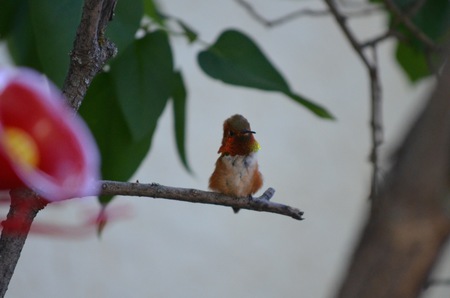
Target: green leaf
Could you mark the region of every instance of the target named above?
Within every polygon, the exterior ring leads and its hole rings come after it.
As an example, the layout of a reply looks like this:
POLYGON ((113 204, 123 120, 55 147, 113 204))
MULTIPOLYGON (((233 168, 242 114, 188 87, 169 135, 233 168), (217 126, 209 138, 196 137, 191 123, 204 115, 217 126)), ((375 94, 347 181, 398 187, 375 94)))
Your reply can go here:
MULTIPOLYGON (((434 0, 432 1, 424 1, 424 2, 413 16, 412 21, 421 31, 431 39, 437 42, 444 34, 449 32, 450 20, 450 2, 447 0, 434 0)), ((403 13, 408 14, 417 2, 414 0, 394 0, 394 3, 403 13)), ((402 27, 402 32, 407 35, 407 38, 415 39, 414 35, 406 27, 402 27)), ((416 38, 415 42, 416 47, 421 43, 416 38)))
POLYGON ((32 30, 31 17, 30 19, 28 1, 23 1, 17 0, 19 5, 11 28, 8 35, 7 40, 8 49, 14 62, 17 65, 30 67, 42 72, 42 66, 39 59, 34 34, 32 30))
POLYGON ((180 26, 183 30, 185 35, 190 43, 192 43, 196 41, 198 37, 198 35, 191 27, 181 20, 177 19, 176 21, 180 26))
POLYGON ((411 46, 404 43, 397 43, 396 56, 397 61, 400 65, 411 82, 415 82, 422 78, 427 77, 430 73, 425 56, 423 52, 411 46))
POLYGON ((254 88, 270 91, 275 91, 283 93, 298 102, 318 116, 325 118, 332 119, 333 117, 326 109, 318 105, 291 91, 290 87, 281 74, 266 57, 255 43, 248 37, 242 33, 235 30, 227 30, 221 34, 217 41, 207 49, 199 53, 198 58, 198 62, 203 71, 211 77, 222 81, 229 84, 254 88))
POLYGON ((165 26, 164 21, 165 21, 165 17, 161 14, 157 4, 156 1, 150 0, 144 0, 144 6, 145 14, 157 23, 163 27, 165 26))
POLYGON ((299 103, 311 111, 318 116, 325 119, 334 119, 334 117, 324 108, 319 106, 310 100, 300 96, 298 94, 292 93, 286 93, 287 97, 288 96, 295 101, 299 103))
POLYGON ((141 39, 137 40, 124 51, 111 65, 111 73, 115 88, 120 107, 124 115, 126 123, 134 140, 140 140, 154 130, 158 120, 172 92, 173 68, 172 54, 168 38, 166 33, 162 31, 155 31, 141 39))
POLYGON ((173 102, 174 124, 175 131, 176 141, 178 152, 184 167, 188 172, 192 173, 187 160, 185 148, 185 138, 186 116, 186 102, 187 94, 185 86, 181 72, 174 72, 173 89, 172 96, 173 102))
POLYGON ((39 59, 43 68, 43 72, 58 86, 62 87, 69 65, 69 52, 71 51, 77 27, 80 21, 82 5, 82 1, 66 0, 41 0, 39 1, 28 1, 30 8, 30 13, 39 59))
POLYGON ((4 1, 0 1, 0 39, 4 39, 8 34, 13 27, 15 23, 16 15, 19 10, 20 6, 23 6, 24 2, 24 0, 17 0, 13 1, 9 0, 2 0, 4 1))
MULTIPOLYGON (((80 113, 87 123, 91 130, 97 142, 101 154, 102 160, 101 170, 103 179, 122 181, 127 181, 135 172, 147 154, 151 145, 152 138, 154 131, 149 131, 139 140, 135 140, 128 129, 125 117, 121 110, 117 95, 111 86, 114 84, 111 74, 107 73, 102 73, 95 78, 80 109, 80 113)), ((108 196, 100 198, 101 202, 106 204, 113 198, 108 196)))
POLYGON ((201 52, 198 57, 199 63, 203 70, 213 78, 220 79, 227 83, 237 85, 273 91, 289 92, 289 86, 281 75, 252 40, 240 32, 233 30, 229 30, 222 33, 216 42, 206 50, 201 52))
MULTIPOLYGON (((386 12, 390 15, 389 26, 397 30, 403 37, 401 41, 398 41, 395 54, 398 63, 405 73, 410 81, 414 83, 425 77, 431 75, 432 71, 427 60, 431 62, 433 68, 438 69, 442 64, 443 60, 437 52, 433 52, 419 39, 416 36, 411 30, 401 23, 398 22, 397 18, 388 11, 386 12)), ((450 2, 447 0, 424 1, 417 9, 415 0, 393 0, 394 3, 404 14, 409 15, 412 9, 416 10, 411 20, 416 27, 437 45, 445 45, 450 35, 450 2)))
POLYGON ((115 9, 115 13, 112 21, 108 24, 107 31, 107 35, 110 40, 114 42, 118 49, 118 55, 120 55, 129 45, 133 43, 135 39, 135 35, 140 26, 141 20, 144 14, 144 6, 142 0, 129 0, 125 1, 118 1, 115 9))

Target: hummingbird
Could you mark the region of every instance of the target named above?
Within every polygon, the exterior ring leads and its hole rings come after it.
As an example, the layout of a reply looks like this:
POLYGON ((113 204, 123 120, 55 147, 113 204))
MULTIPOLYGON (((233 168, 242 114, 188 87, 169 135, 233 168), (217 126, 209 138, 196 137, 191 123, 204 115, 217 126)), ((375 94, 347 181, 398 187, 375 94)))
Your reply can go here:
MULTIPOLYGON (((223 127, 223 133, 222 144, 218 151, 221 154, 217 160, 215 165, 215 169, 209 180, 209 188, 224 194, 237 197, 248 197, 255 193, 261 188, 263 183, 262 176, 258 169, 257 152, 261 147, 254 137, 255 132, 251 130, 249 122, 242 115, 236 114, 225 120, 223 127)), ((240 208, 232 208, 236 214, 240 208)))

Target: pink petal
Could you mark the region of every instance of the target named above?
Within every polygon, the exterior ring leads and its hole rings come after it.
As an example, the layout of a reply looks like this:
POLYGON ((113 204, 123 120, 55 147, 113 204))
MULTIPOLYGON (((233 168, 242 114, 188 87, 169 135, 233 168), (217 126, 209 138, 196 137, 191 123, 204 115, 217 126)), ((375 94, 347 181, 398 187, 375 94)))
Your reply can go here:
POLYGON ((99 178, 99 154, 93 137, 83 121, 70 110, 60 92, 44 77, 35 71, 23 68, 17 69, 0 69, 0 140, 6 129, 12 127, 21 129, 31 136, 37 146, 39 154, 39 164, 31 170, 10 156, 2 142, 0 142, 0 189, 8 189, 16 187, 22 183, 36 191, 48 200, 60 200, 89 195, 95 195, 97 191, 97 182, 99 178))

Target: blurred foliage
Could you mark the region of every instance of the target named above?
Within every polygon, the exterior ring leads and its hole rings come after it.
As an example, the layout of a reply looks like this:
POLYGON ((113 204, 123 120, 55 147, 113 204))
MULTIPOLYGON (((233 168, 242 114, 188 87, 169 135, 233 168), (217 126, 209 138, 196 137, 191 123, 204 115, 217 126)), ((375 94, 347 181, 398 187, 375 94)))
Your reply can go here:
MULTIPOLYGON (((199 65, 206 75, 232 85, 282 93, 319 117, 332 119, 331 113, 311 100, 293 91, 282 74, 252 39, 242 32, 234 30, 226 30, 220 34, 215 42, 208 44, 201 40, 196 30, 184 21, 162 12, 154 0, 118 1, 113 21, 109 24, 106 34, 118 47, 118 54, 94 80, 79 111, 90 127, 96 139, 102 155, 102 174, 104 179, 126 181, 133 175, 149 151, 158 120, 169 101, 173 101, 174 131, 178 153, 184 167, 190 171, 185 145, 186 112, 188 93, 181 71, 174 67, 171 37, 183 35, 188 43, 196 43, 203 47, 197 58, 199 65)), ((69 57, 82 11, 83 0, 8 0, 0 2, 0 40, 5 41, 15 64, 31 67, 45 74, 61 88, 69 66, 69 57)), ((397 44, 397 59, 412 82, 431 74, 429 62, 439 63, 438 55, 432 53, 403 26, 397 24, 392 15, 388 26, 396 27, 406 38, 397 44)), ((450 4, 448 0, 425 1, 415 13, 413 23, 438 44, 449 37, 450 4)), ((416 2, 412 0, 394 0, 397 5, 406 10, 416 2)), ((100 198, 104 203, 109 202, 109 198, 100 198)))
MULTIPOLYGON (((410 29, 397 19, 395 15, 388 10, 385 11, 389 15, 388 22, 388 26, 401 34, 402 38, 397 41, 395 56, 397 61, 410 81, 414 83, 423 78, 430 76, 439 69, 443 62, 439 48, 448 46, 450 35, 450 1, 446 0, 429 0, 425 1, 409 0, 392 0, 393 4, 401 11, 403 15, 409 16, 413 24, 428 38, 435 44, 436 48, 431 48, 418 38, 410 29)), ((384 0, 370 0, 370 2, 382 3, 384 0)))

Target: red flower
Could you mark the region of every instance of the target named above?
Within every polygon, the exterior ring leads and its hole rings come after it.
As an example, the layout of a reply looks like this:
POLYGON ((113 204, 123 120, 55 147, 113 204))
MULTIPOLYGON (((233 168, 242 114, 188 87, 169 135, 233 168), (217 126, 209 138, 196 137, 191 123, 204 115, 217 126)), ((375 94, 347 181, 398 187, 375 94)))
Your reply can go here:
POLYGON ((32 189, 45 198, 52 201, 96 194, 99 175, 99 154, 93 138, 83 121, 66 106, 65 101, 60 92, 44 77, 32 70, 23 68, 17 69, 4 68, 0 70, 0 189, 10 189, 22 186, 26 186, 32 189))

